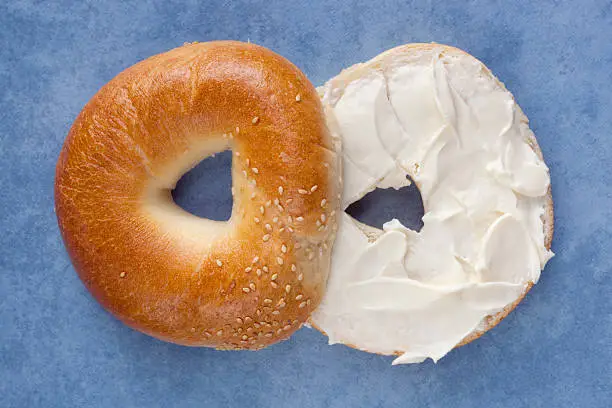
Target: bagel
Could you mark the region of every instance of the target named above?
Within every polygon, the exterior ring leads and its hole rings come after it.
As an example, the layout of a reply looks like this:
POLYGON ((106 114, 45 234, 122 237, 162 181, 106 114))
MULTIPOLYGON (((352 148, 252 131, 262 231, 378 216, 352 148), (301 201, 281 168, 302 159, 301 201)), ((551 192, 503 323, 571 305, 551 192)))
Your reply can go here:
POLYGON ((425 212, 422 229, 416 233, 395 220, 385 223, 382 230, 362 224, 343 212, 332 260, 331 275, 323 302, 311 317, 311 323, 329 337, 330 344, 341 343, 369 352, 397 356, 393 364, 420 362, 428 358, 436 361, 454 348, 472 341, 497 324, 514 308, 537 281, 547 261, 552 257, 553 211, 549 172, 528 121, 510 93, 480 61, 459 49, 436 44, 409 44, 388 51, 363 64, 358 64, 342 72, 318 89, 322 100, 329 105, 342 138, 344 179, 342 210, 376 188, 400 188, 414 182, 421 194, 425 212))
POLYGON ((340 164, 319 96, 304 74, 287 60, 265 48, 251 44, 225 41, 188 44, 135 64, 112 79, 86 105, 70 129, 56 167, 55 204, 58 223, 67 251, 82 281, 103 307, 129 326, 156 338, 183 345, 214 347, 220 349, 260 349, 292 335, 319 304, 325 289, 340 200, 340 164), (172 201, 171 192, 179 178, 202 159, 231 148, 233 209, 229 221, 221 222, 199 218, 184 211, 172 201))

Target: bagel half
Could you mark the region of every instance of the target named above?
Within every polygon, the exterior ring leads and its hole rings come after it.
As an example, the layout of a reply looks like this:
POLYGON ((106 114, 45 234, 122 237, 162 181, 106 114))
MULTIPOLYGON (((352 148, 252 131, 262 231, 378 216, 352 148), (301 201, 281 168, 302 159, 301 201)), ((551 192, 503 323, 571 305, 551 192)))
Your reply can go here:
POLYGON ((222 349, 259 349, 288 337, 301 326, 321 300, 328 275, 340 193, 339 162, 318 94, 304 74, 287 60, 265 48, 251 44, 227 41, 189 44, 142 61, 116 76, 87 103, 69 132, 56 166, 55 205, 60 231, 73 264, 83 282, 101 305, 130 327, 165 341, 191 346, 207 346, 222 349), (185 212, 172 201, 171 191, 181 176, 207 156, 228 149, 233 151, 232 173, 234 202, 231 217, 226 223, 202 219, 185 212))

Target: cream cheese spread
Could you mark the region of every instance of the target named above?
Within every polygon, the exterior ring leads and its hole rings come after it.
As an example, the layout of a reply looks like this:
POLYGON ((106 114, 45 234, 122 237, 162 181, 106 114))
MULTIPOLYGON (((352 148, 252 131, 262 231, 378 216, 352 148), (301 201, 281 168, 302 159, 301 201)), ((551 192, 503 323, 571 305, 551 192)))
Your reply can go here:
POLYGON ((345 343, 367 351, 386 354, 399 353, 393 364, 420 362, 427 358, 437 361, 470 334, 483 327, 485 318, 498 312, 521 296, 529 282, 536 283, 543 267, 553 254, 546 248, 543 221, 549 184, 548 168, 529 144, 535 140, 524 115, 510 94, 478 60, 466 54, 445 51, 442 46, 428 48, 354 67, 331 80, 320 89, 323 101, 331 106, 342 139, 344 168, 343 209, 376 188, 400 188, 414 181, 420 190, 425 210, 422 229, 418 232, 407 229, 397 220, 388 221, 381 230, 365 227, 345 213, 341 214, 340 226, 336 240, 327 292, 321 305, 312 316, 312 322, 328 335, 330 343, 345 343))

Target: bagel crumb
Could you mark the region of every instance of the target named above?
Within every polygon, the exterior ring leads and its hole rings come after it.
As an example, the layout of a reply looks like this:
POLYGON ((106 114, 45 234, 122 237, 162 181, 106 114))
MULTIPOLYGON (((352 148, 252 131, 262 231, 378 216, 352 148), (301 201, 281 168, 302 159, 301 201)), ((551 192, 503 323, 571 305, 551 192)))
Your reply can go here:
POLYGON ((259 257, 257 256, 255 256, 252 261, 252 263, 257 263, 259 259, 259 257))
POLYGON ((245 272, 248 273, 252 270, 252 267, 248 266, 250 267, 246 267, 245 269, 245 272))
POLYGON ((120 275, 121 278, 123 278, 127 275, 126 274, 125 272, 121 272, 120 275))
POLYGON ((217 259, 216 262, 216 264, 220 267, 223 265, 222 261, 217 259))
POLYGON ((284 190, 283 191, 283 187, 281 186, 279 186, 278 189, 279 194, 282 195, 284 190))
POLYGON ((253 125, 254 124, 257 124, 259 121, 259 117, 255 116, 252 120, 253 125))
POLYGON ((258 174, 259 174, 259 172, 258 168, 254 167, 252 169, 253 173, 258 174))
POLYGON ((301 100, 301 95, 299 94, 298 93, 295 97, 296 102, 300 102, 301 100))

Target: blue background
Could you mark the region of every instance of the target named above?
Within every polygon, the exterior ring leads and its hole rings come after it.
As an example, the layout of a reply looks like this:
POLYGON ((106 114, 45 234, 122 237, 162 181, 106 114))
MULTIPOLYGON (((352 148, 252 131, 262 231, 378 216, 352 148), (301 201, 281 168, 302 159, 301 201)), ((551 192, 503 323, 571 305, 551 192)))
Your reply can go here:
MULTIPOLYGON (((173 406, 324 407, 609 407, 612 403, 612 288, 611 279, 612 207, 612 3, 608 1, 390 1, 210 2, 195 0, 176 4, 168 0, 116 1, 42 1, 0 0, 0 407, 168 407, 173 406), (80 283, 63 248, 53 213, 54 165, 69 126, 88 99, 112 77, 135 62, 190 41, 215 39, 248 40, 269 47, 293 61, 317 85, 349 65, 371 58, 385 49, 408 42, 441 42, 461 47, 485 62, 511 90, 531 120, 552 174, 556 214, 555 253, 540 281, 513 314, 479 341, 452 352, 438 363, 390 367, 391 358, 362 353, 339 345, 329 347, 320 333, 304 328, 288 341, 260 352, 227 352, 181 347, 156 341, 122 325, 99 307, 80 283)), ((185 179, 176 199, 196 213, 222 218, 230 213, 228 154, 204 163, 185 179)), ((387 215, 370 213, 380 221, 387 215)))

